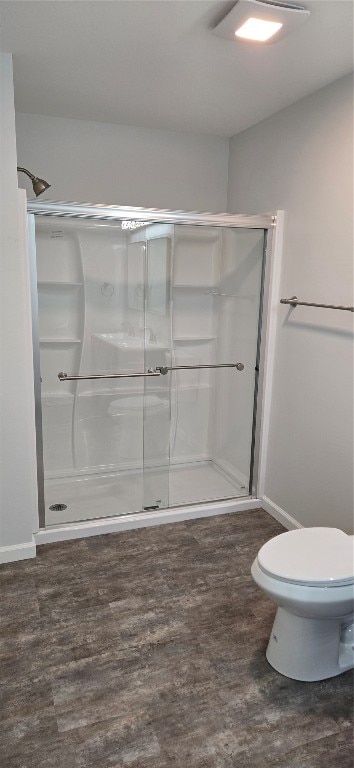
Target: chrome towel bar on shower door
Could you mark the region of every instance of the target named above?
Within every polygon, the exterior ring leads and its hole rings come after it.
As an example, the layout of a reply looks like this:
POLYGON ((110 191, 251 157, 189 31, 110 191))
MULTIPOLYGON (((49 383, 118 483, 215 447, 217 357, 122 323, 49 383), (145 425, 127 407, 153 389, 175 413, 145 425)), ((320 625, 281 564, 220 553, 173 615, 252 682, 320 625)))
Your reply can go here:
POLYGON ((208 365, 191 365, 173 366, 169 367, 165 366, 157 366, 155 369, 163 375, 166 375, 169 371, 186 370, 202 369, 221 368, 235 368, 241 372, 244 368, 244 364, 239 362, 239 363, 212 364, 208 365))
POLYGON ((166 375, 169 371, 182 370, 204 369, 219 368, 235 368, 241 372, 244 368, 244 364, 239 362, 240 363, 233 363, 202 365, 180 366, 169 367, 165 366, 158 366, 155 368, 149 368, 147 372, 116 373, 108 374, 92 374, 84 375, 68 374, 64 372, 60 372, 58 375, 59 381, 85 380, 100 379, 122 378, 139 377, 144 377, 166 375))
POLYGON ((59 381, 86 380, 101 379, 124 378, 137 377, 160 376, 160 372, 156 369, 148 369, 148 372, 134 372, 122 374, 123 373, 101 374, 92 374, 84 375, 68 374, 64 372, 60 372, 58 375, 59 381))

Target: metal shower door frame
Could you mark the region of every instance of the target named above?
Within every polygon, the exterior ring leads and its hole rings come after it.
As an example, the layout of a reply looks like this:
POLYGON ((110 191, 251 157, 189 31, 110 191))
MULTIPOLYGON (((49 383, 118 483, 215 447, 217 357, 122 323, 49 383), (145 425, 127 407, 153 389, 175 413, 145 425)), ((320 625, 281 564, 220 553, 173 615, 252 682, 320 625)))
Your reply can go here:
MULTIPOLYGON (((263 296, 265 288, 268 255, 272 249, 273 233, 278 219, 274 213, 256 214, 241 214, 177 211, 162 209, 55 201, 29 201, 27 205, 31 286, 34 378, 37 469, 39 529, 45 529, 44 465, 43 446, 39 335, 38 314, 38 299, 35 230, 35 216, 115 222, 121 222, 123 228, 132 231, 144 225, 159 223, 228 228, 264 229, 265 242, 259 315, 256 369, 262 356, 262 315, 264 307, 263 296)), ((258 372, 256 371, 250 476, 251 480, 250 494, 256 493, 260 446, 261 394, 258 384, 258 372)))

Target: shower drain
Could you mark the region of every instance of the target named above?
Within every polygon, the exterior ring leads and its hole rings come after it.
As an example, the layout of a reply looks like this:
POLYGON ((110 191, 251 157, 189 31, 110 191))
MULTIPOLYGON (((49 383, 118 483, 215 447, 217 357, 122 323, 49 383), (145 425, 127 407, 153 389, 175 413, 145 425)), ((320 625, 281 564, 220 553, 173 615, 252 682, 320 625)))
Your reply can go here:
POLYGON ((55 503, 57 504, 50 505, 49 508, 52 511, 58 512, 59 511, 65 511, 63 510, 67 509, 67 505, 62 503, 55 503))

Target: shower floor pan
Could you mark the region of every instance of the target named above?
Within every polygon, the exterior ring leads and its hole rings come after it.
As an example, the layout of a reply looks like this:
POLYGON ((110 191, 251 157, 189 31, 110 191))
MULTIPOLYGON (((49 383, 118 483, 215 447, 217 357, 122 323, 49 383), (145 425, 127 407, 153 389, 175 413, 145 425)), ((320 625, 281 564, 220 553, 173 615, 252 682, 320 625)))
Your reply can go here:
MULTIPOLYGON (((58 480, 47 480, 45 484, 46 510, 46 525, 60 525, 68 523, 128 514, 142 509, 143 487, 143 472, 134 470, 119 473, 97 474, 82 477, 69 477, 58 480), (49 506, 66 505, 64 510, 50 510, 49 506)), ((169 501, 171 507, 187 504, 201 503, 249 495, 248 487, 242 486, 227 475, 211 460, 172 466, 169 471, 169 501)))

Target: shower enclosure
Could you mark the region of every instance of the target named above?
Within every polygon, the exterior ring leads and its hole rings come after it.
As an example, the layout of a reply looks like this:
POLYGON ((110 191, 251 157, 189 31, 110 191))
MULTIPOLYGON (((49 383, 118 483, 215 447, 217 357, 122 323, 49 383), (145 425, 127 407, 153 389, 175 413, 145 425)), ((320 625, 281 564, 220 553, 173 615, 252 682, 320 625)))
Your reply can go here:
POLYGON ((29 204, 30 240, 36 266, 38 305, 38 326, 34 323, 35 366, 37 375, 37 430, 39 477, 41 527, 248 496, 255 492, 256 413, 262 306, 267 231, 273 226, 273 217, 173 213, 166 211, 34 202, 29 204))

